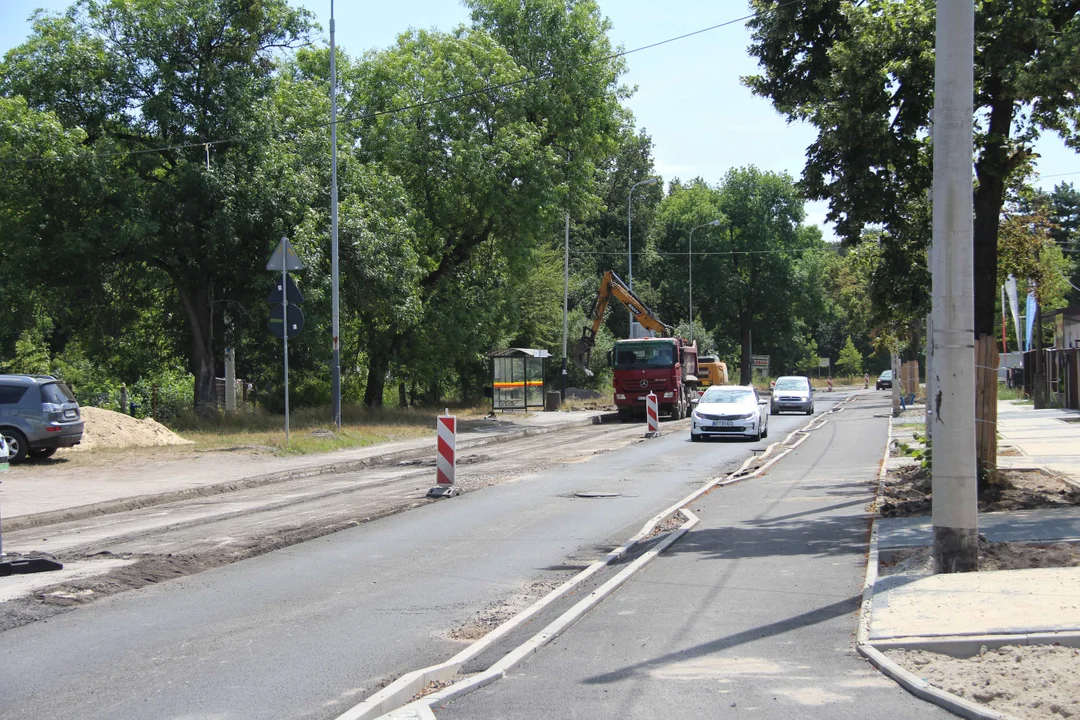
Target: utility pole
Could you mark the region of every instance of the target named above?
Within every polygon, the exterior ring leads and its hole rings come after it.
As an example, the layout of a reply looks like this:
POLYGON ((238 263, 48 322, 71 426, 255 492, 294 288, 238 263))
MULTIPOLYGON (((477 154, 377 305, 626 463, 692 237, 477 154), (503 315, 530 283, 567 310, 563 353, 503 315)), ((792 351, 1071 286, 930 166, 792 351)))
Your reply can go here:
POLYGON ((332 388, 332 421, 336 428, 341 428, 341 385, 339 331, 339 272, 338 211, 337 158, 337 130, 336 126, 337 110, 336 57, 335 36, 334 1, 330 1, 331 12, 329 21, 330 39, 331 160, 331 252, 332 294, 332 358, 331 362, 332 388))
POLYGON ((562 380, 561 394, 561 398, 564 403, 566 398, 567 376, 568 372, 567 367, 568 321, 568 271, 569 249, 570 223, 570 215, 567 211, 565 226, 564 261, 564 300, 563 339, 561 376, 562 380))
MULTIPOLYGON (((631 291, 633 290, 632 257, 633 253, 632 248, 632 204, 633 192, 635 188, 641 185, 651 185, 658 182, 658 178, 653 177, 634 183, 630 188, 628 196, 628 286, 631 291)), ((633 328, 635 321, 633 316, 633 312, 628 309, 629 319, 629 328, 628 337, 633 338, 634 335, 633 328)))
POLYGON ((975 442, 975 415, 972 217, 973 80, 974 0, 940 0, 937 7, 933 128, 933 292, 932 296, 934 397, 928 399, 933 404, 932 505, 934 572, 939 573, 974 571, 978 569, 978 542, 977 477, 975 442))

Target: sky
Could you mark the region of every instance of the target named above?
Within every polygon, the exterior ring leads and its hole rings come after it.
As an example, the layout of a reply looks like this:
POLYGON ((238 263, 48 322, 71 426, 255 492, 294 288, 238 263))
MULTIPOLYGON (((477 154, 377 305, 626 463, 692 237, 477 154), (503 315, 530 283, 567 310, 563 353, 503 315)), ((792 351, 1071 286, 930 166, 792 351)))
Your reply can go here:
MULTIPOLYGON (((756 64, 746 51, 751 37, 742 21, 698 35, 628 55, 624 82, 637 90, 627 104, 654 141, 655 169, 667 182, 676 177, 686 180, 699 176, 716 184, 729 169, 749 165, 798 177, 803 167, 806 148, 816 135, 809 125, 787 123, 765 99, 753 96, 739 78, 756 72, 756 64)), ((468 11, 455 0, 395 0, 389 3, 366 0, 337 0, 334 8, 337 46, 352 56, 391 45, 399 34, 411 27, 447 29, 468 21, 468 11)), ((612 44, 630 50, 746 16, 749 12, 746 0, 671 0, 598 0, 601 10, 611 21, 612 44)), ((1039 186, 1049 190, 1059 181, 1080 182, 1080 157, 1051 132, 1037 142, 1039 186)), ((30 30, 29 17, 36 8, 62 12, 71 0, 0 0, 0 55, 23 41, 30 30)), ((292 0, 292 4, 314 12, 328 40, 330 0, 292 0)), ((827 207, 823 201, 807 204, 807 222, 823 225, 827 207)), ((827 238, 833 234, 823 226, 827 238)))

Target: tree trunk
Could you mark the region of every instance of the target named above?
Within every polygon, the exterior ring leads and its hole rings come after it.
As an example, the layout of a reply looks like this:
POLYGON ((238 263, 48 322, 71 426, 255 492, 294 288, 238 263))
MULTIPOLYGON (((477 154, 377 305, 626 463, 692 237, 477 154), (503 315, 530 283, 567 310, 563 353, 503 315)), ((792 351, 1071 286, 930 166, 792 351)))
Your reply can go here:
POLYGON ((208 286, 190 290, 170 274, 176 287, 187 318, 191 336, 189 348, 189 359, 194 379, 194 406, 197 413, 203 417, 216 411, 217 403, 214 385, 215 361, 212 304, 212 287, 208 286))
POLYGON ((368 375, 363 402, 367 408, 382 408, 385 385, 389 367, 389 354, 382 350, 370 349, 368 360, 368 375))
POLYGON ((406 386, 403 381, 399 381, 398 388, 399 400, 399 404, 400 408, 404 409, 408 409, 408 400, 406 390, 406 386))
POLYGON ((975 346, 976 387, 983 391, 976 394, 976 435, 977 463, 979 484, 984 487, 995 482, 997 478, 996 462, 997 452, 996 427, 997 413, 997 369, 999 362, 996 339, 993 335, 987 336, 979 336, 975 346))
MULTIPOLYGON (((987 136, 976 166, 978 185, 974 198, 973 246, 974 335, 976 366, 990 364, 989 355, 979 353, 981 347, 995 348, 995 368, 996 364, 995 324, 996 320, 998 242, 999 222, 1005 194, 1005 181, 1014 158, 1010 157, 1008 142, 1013 114, 1013 101, 990 88, 991 94, 1001 98, 991 106, 987 136)), ((985 372, 976 367, 976 448, 978 472, 981 477, 996 474, 996 413, 997 381, 996 372, 985 372)))

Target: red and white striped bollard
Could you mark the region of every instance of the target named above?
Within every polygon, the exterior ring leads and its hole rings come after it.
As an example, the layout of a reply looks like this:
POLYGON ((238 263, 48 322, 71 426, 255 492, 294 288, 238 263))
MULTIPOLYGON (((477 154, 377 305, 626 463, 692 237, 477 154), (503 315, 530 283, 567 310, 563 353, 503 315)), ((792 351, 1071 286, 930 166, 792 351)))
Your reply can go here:
POLYGON ((647 431, 645 437, 650 438, 659 436, 660 432, 658 414, 658 405, 656 393, 650 392, 646 398, 647 431))
POLYGON ((828 393, 833 391, 833 382, 831 376, 830 376, 827 381, 827 389, 828 393))
POLYGON ((428 491, 427 497, 451 497, 458 494, 460 490, 455 486, 456 474, 456 416, 450 415, 447 408, 444 415, 437 417, 437 452, 436 457, 437 485, 428 491))

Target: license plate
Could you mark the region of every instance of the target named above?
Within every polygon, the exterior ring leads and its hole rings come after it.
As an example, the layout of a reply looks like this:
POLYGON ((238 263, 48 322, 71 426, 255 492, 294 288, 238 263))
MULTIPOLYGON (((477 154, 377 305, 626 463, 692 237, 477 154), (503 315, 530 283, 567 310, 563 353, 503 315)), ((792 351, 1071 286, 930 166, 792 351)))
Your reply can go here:
POLYGON ((76 414, 74 410, 67 410, 64 414, 65 418, 67 418, 72 419, 76 417, 76 414))
POLYGON ((726 420, 713 421, 713 426, 718 427, 730 427, 734 426, 734 422, 726 420))

